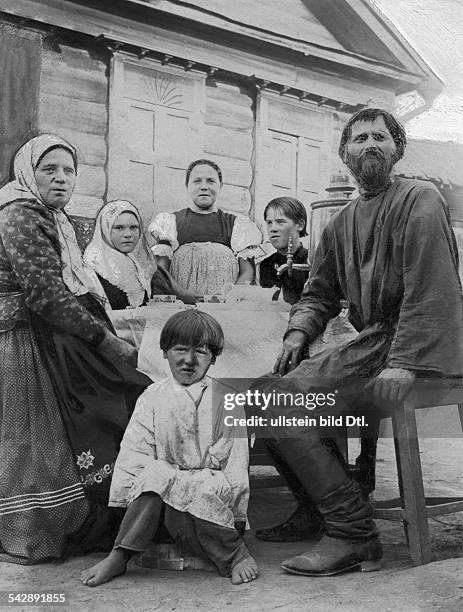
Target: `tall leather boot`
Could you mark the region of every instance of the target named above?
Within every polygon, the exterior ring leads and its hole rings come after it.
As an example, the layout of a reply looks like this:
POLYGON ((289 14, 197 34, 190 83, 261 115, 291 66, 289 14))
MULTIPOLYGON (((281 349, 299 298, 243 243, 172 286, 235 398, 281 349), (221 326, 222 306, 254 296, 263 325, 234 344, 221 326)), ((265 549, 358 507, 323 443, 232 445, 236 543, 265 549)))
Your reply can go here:
POLYGON ((370 571, 379 570, 382 551, 376 528, 372 519, 372 511, 369 503, 365 502, 357 482, 348 479, 344 484, 321 499, 318 505, 319 510, 324 519, 326 532, 322 539, 304 553, 283 562, 281 566, 286 572, 299 575, 314 576, 329 576, 353 570, 370 571))
POLYGON ((324 532, 324 524, 321 516, 316 506, 306 492, 298 479, 283 459, 274 442, 266 439, 266 448, 271 457, 275 467, 286 482, 297 503, 297 507, 289 517, 280 524, 267 528, 256 530, 255 535, 258 539, 265 541, 276 542, 289 542, 305 540, 315 540, 320 538, 324 532))
MULTIPOLYGON (((331 575, 355 569, 370 570, 379 569, 379 563, 382 553, 375 524, 372 518, 372 510, 370 504, 363 499, 359 486, 346 472, 342 463, 321 441, 319 430, 314 427, 301 428, 296 432, 288 428, 275 428, 269 427, 266 433, 276 446, 279 454, 301 484, 308 497, 316 504, 324 522, 326 533, 319 542, 312 545, 306 553, 285 561, 282 565, 283 569, 288 572, 314 576, 331 575)), ((291 410, 290 417, 296 412, 291 410)))

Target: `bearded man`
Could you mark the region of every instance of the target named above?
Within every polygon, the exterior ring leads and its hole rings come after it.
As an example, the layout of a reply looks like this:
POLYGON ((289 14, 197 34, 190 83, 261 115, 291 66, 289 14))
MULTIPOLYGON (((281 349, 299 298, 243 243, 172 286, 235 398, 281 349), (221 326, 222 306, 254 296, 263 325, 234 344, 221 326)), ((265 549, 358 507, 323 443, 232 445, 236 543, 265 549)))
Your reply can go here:
MULTIPOLYGON (((358 379, 373 388, 373 397, 390 406, 401 400, 417 377, 461 376, 463 372, 463 338, 461 289, 458 273, 458 255, 447 206, 436 188, 428 182, 400 178, 392 176, 393 166, 403 155, 406 144, 405 130, 390 113, 380 109, 365 109, 351 116, 343 132, 338 153, 357 181, 360 195, 336 214, 325 228, 316 252, 310 276, 299 302, 293 306, 288 328, 274 369, 282 378, 268 386, 267 390, 292 393, 308 392, 314 381, 336 381, 337 388, 351 384, 351 401, 342 408, 351 414, 360 398, 358 379), (340 313, 340 300, 348 300, 350 322, 359 333, 353 341, 321 352, 301 362, 305 348, 322 333, 328 322, 340 313)), ((313 516, 315 507, 320 525, 325 535, 306 552, 284 562, 282 566, 287 572, 305 575, 330 575, 352 569, 378 569, 382 552, 370 505, 363 499, 358 485, 350 476, 337 455, 322 441, 318 427, 269 427, 263 433, 270 450, 289 479, 313 516)), ((299 407, 283 408, 273 405, 267 409, 267 421, 283 413, 289 418, 307 416, 307 411, 299 407)))

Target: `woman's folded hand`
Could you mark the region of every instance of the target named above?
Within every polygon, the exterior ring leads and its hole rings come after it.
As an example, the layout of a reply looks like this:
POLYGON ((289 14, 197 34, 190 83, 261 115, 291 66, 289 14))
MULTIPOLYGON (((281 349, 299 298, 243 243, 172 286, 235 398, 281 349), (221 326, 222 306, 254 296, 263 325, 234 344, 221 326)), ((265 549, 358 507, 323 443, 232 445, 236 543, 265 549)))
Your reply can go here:
POLYGON ((113 334, 108 330, 104 338, 97 348, 99 352, 110 360, 121 359, 136 368, 138 354, 137 349, 129 343, 113 334))

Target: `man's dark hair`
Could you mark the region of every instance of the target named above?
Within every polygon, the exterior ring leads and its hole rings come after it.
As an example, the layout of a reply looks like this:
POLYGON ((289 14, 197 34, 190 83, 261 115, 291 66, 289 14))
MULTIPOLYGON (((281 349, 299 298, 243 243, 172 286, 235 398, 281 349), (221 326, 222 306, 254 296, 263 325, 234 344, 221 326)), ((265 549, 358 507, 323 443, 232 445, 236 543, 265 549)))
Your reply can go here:
POLYGON ((402 158, 406 145, 406 135, 405 130, 401 123, 390 113, 382 109, 374 108, 366 108, 352 115, 343 130, 338 152, 342 160, 345 161, 345 153, 347 142, 351 135, 353 124, 363 121, 368 122, 373 122, 380 116, 384 117, 384 122, 396 145, 396 161, 402 158))
POLYGON ((194 168, 199 165, 208 165, 214 169, 217 173, 221 185, 222 183, 222 172, 219 166, 214 162, 210 160, 206 159, 199 159, 190 163, 186 170, 186 176, 185 185, 188 186, 189 181, 191 173, 194 168))
POLYGON ((279 210, 287 217, 297 223, 303 223, 302 230, 298 233, 302 237, 307 235, 306 229, 307 223, 307 213, 303 204, 296 198, 284 196, 272 199, 265 208, 264 213, 264 218, 266 221, 267 212, 270 210, 279 210))
POLYGON ((207 346, 215 358, 222 353, 224 342, 224 338, 223 331, 219 323, 210 314, 197 310, 185 310, 175 314, 168 319, 161 332, 160 339, 160 349, 165 352, 176 345, 180 345, 196 347, 207 346))

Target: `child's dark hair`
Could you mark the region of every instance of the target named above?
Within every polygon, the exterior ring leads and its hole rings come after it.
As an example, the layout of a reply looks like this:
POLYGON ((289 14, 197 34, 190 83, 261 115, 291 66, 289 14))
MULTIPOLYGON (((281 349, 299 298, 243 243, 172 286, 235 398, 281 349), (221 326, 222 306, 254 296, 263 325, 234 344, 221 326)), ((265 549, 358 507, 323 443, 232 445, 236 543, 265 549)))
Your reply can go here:
POLYGON ((215 358, 222 353, 224 342, 224 338, 223 331, 219 323, 210 315, 202 311, 189 309, 181 311, 170 317, 162 329, 160 337, 160 349, 165 352, 176 345, 181 345, 197 347, 202 346, 207 346, 215 358))
POLYGON ((287 197, 285 196, 272 199, 265 208, 264 213, 264 219, 266 219, 267 213, 270 210, 279 210, 287 217, 297 223, 302 223, 302 230, 298 233, 302 237, 307 235, 306 229, 307 223, 307 213, 305 207, 298 199, 291 197, 287 197))
POLYGON ((210 160, 206 159, 199 159, 190 163, 186 170, 186 176, 185 185, 188 186, 189 181, 192 170, 197 166, 202 165, 208 165, 214 169, 217 173, 219 180, 220 184, 222 184, 222 172, 219 166, 214 162, 210 160))

